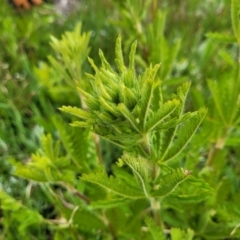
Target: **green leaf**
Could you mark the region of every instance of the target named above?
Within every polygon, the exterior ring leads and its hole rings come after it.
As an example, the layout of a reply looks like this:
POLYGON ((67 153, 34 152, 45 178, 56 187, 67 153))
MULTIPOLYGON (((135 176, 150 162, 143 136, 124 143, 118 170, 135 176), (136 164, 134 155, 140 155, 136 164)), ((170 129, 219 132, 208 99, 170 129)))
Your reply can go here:
POLYGON ((39 182, 47 182, 48 180, 43 171, 40 171, 39 169, 28 167, 23 165, 23 166, 20 167, 20 166, 17 167, 14 172, 14 175, 19 176, 19 177, 31 180, 39 182))
POLYGON ((185 180, 189 174, 189 172, 182 169, 178 169, 176 170, 172 170, 172 172, 168 174, 161 177, 160 178, 159 182, 156 182, 157 185, 155 185, 154 190, 151 194, 151 196, 156 197, 164 197, 171 193, 175 190, 177 186, 185 180))
POLYGON ((206 109, 203 108, 198 111, 196 116, 193 115, 193 117, 184 122, 182 125, 176 132, 177 139, 173 142, 172 146, 167 150, 167 155, 166 153, 164 157, 163 156, 159 162, 164 161, 169 161, 173 160, 180 155, 187 145, 189 143, 196 132, 198 128, 202 122, 207 112, 206 109))
POLYGON ((141 103, 140 122, 141 124, 142 130, 145 131, 147 118, 150 108, 154 90, 160 83, 160 81, 155 82, 154 79, 157 72, 159 68, 159 65, 155 65, 153 69, 152 67, 148 70, 145 77, 144 75, 142 80, 143 82, 141 87, 142 89, 142 91, 141 96, 142 94, 141 103))
POLYGON ((131 187, 130 187, 118 179, 112 176, 108 177, 103 171, 101 172, 86 174, 84 174, 81 179, 81 180, 93 183, 102 187, 109 191, 115 193, 113 194, 119 195, 125 198, 135 199, 144 198, 145 198, 145 196, 141 191, 137 189, 137 185, 135 189, 131 187))
POLYGON ((133 128, 134 128, 136 132, 140 133, 140 130, 138 124, 135 119, 133 115, 123 103, 122 103, 118 105, 118 108, 119 110, 129 122, 133 128))
POLYGON ((76 107, 66 106, 62 106, 64 107, 58 108, 62 111, 69 113, 78 117, 85 120, 94 120, 95 118, 95 116, 91 113, 88 112, 76 107))
POLYGON ((106 59, 102 50, 100 48, 99 53, 99 55, 101 59, 102 65, 104 69, 111 70, 112 71, 111 65, 110 65, 106 59))
POLYGON ((204 201, 206 201, 211 195, 213 191, 213 190, 209 185, 209 184, 202 179, 194 177, 195 176, 190 175, 183 184, 181 188, 177 189, 176 192, 175 192, 168 196, 166 200, 169 201, 176 202, 184 204, 197 203, 204 201))
POLYGON ((172 46, 168 46, 168 53, 166 57, 165 55, 164 62, 162 64, 161 75, 161 79, 167 79, 171 72, 175 61, 181 45, 181 41, 179 38, 172 46))
POLYGON ((116 58, 115 60, 118 67, 118 69, 120 73, 124 73, 126 69, 126 66, 125 68, 123 57, 121 43, 121 38, 119 35, 116 42, 116 51, 115 49, 116 58))
POLYGON ((165 234, 164 233, 162 229, 158 226, 156 224, 151 218, 147 217, 145 218, 145 222, 152 237, 151 239, 154 240, 166 240, 165 234))
POLYGON ((51 159, 53 162, 55 159, 55 157, 53 147, 53 143, 51 134, 47 134, 49 135, 43 135, 41 140, 43 150, 47 157, 51 159))
POLYGON ((12 219, 11 224, 15 224, 12 221, 14 220, 19 222, 17 223, 19 231, 26 231, 26 228, 31 225, 38 225, 42 223, 43 217, 37 212, 30 209, 25 206, 19 201, 16 200, 12 197, 0 189, 0 198, 1 208, 5 211, 10 212, 11 214, 12 219))
POLYGON ((121 158, 121 160, 127 164, 131 169, 144 193, 147 198, 149 197, 148 188, 148 169, 147 160, 142 158, 143 157, 135 157, 128 154, 124 154, 121 158))
POLYGON ((233 35, 227 35, 222 33, 214 32, 210 32, 206 34, 207 37, 215 40, 216 41, 227 43, 232 43, 236 42, 236 40, 233 35))
POLYGON ((89 168, 91 164, 94 165, 96 164, 96 155, 94 143, 92 138, 91 137, 89 129, 81 128, 73 128, 63 121, 60 117, 56 116, 52 119, 59 133, 62 142, 67 152, 71 158, 78 170, 85 172, 87 172, 91 170, 89 168))
POLYGON ((186 232, 183 230, 176 228, 171 228, 171 239, 174 240, 192 240, 194 236, 194 231, 190 229, 186 230, 188 231, 186 232))
POLYGON ((161 108, 155 113, 153 115, 148 121, 147 124, 147 131, 150 131, 157 127, 163 123, 165 123, 166 118, 170 117, 170 116, 176 109, 179 104, 179 101, 175 99, 171 101, 169 101, 163 104, 161 108))
POLYGON ((134 61, 136 50, 137 45, 137 41, 135 41, 131 46, 131 50, 129 56, 129 70, 135 71, 134 66, 134 61))
POLYGON ((234 33, 235 36, 239 44, 240 44, 240 30, 239 17, 239 13, 240 5, 239 0, 232 0, 231 3, 231 14, 232 26, 234 33))
POLYGON ((177 91, 177 95, 172 96, 180 100, 180 103, 173 115, 171 120, 170 121, 170 126, 167 123, 167 127, 170 127, 171 127, 171 122, 172 120, 172 128, 166 130, 161 133, 161 143, 159 151, 160 155, 159 153, 161 159, 165 159, 165 157, 169 151, 170 147, 171 148, 178 129, 178 125, 174 123, 176 122, 175 121, 174 117, 176 117, 177 120, 180 120, 182 118, 182 114, 187 96, 188 92, 190 88, 190 82, 186 82, 180 87, 178 87, 177 91))
POLYGON ((93 209, 104 209, 119 208, 119 206, 124 205, 122 204, 126 204, 130 202, 129 199, 123 198, 115 198, 117 199, 112 199, 97 201, 91 202, 91 204, 90 208, 93 209))

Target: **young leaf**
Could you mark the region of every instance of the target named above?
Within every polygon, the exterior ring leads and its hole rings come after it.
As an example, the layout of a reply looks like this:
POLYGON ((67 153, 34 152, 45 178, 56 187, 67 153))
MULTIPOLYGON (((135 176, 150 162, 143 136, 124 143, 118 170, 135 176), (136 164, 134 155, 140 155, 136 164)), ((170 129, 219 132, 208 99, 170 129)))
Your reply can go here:
POLYGON ((179 104, 179 101, 175 99, 171 101, 169 101, 163 104, 161 108, 155 113, 153 115, 148 121, 147 124, 147 131, 151 131, 155 128, 162 124, 166 118, 168 118, 176 109, 179 104))
POLYGON ((141 102, 141 106, 140 119, 142 130, 145 131, 146 127, 146 123, 148 115, 150 108, 151 102, 153 95, 154 89, 161 83, 159 82, 154 82, 154 78, 157 71, 159 67, 159 65, 155 65, 155 67, 150 69, 150 70, 147 76, 145 77, 148 79, 143 79, 142 90, 142 94, 141 92, 142 97, 141 102))
POLYGON ((122 51, 121 43, 121 39, 120 35, 117 39, 116 45, 116 49, 115 54, 116 54, 116 58, 115 60, 118 67, 118 69, 120 73, 124 73, 126 68, 124 64, 123 56, 122 51))
POLYGON ((129 122, 133 128, 134 128, 136 132, 140 133, 140 130, 138 125, 134 117, 130 111, 129 112, 128 108, 122 103, 118 105, 118 108, 119 110, 123 115, 129 122))
POLYGON ((91 113, 85 111, 79 108, 75 107, 67 106, 69 107, 65 106, 64 106, 60 108, 60 110, 71 114, 76 116, 82 119, 87 120, 94 120, 95 118, 95 116, 91 113))
POLYGON ((53 147, 53 143, 51 134, 47 134, 49 135, 43 135, 41 141, 42 139, 42 146, 43 150, 47 157, 51 159, 53 162, 55 159, 53 147))
POLYGON ((135 71, 134 66, 134 59, 136 51, 137 43, 137 41, 136 41, 132 44, 131 49, 129 56, 129 70, 134 71, 135 71))

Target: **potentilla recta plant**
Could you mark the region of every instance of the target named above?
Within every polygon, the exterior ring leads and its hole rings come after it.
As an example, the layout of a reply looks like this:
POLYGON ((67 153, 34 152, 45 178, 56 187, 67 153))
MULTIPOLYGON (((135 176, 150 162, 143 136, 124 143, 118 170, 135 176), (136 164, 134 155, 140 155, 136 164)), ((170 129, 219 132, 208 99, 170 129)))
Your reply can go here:
MULTIPOLYGON (((98 207, 107 208, 112 208, 127 202, 133 203, 142 199, 149 203, 150 211, 154 220, 153 222, 164 234, 164 225, 161 220, 161 202, 166 198, 177 202, 177 195, 174 190, 186 180, 190 187, 201 185, 199 193, 194 193, 183 196, 187 199, 194 197, 196 202, 199 194, 201 200, 207 197, 211 188, 201 180, 191 176, 191 170, 171 167, 171 163, 178 161, 184 157, 184 151, 187 145, 196 132, 206 113, 206 108, 197 111, 184 113, 184 106, 190 86, 189 82, 184 83, 168 100, 164 100, 162 92, 162 82, 157 76, 160 64, 148 67, 142 74, 137 74, 134 65, 135 54, 137 43, 132 44, 127 66, 125 65, 121 46, 121 38, 118 36, 116 44, 116 63, 117 69, 113 68, 105 58, 103 52, 99 51, 102 64, 100 68, 96 66, 93 59, 88 59, 96 74, 86 74, 86 78, 78 82, 77 90, 84 98, 85 109, 69 106, 63 106, 61 110, 76 116, 80 119, 71 123, 73 127, 90 129, 94 133, 117 145, 123 149, 123 154, 117 162, 118 169, 110 177, 100 166, 90 173, 81 175, 80 180, 94 184, 97 190, 99 186, 107 191, 106 198, 95 202, 98 207)), ((149 214, 145 214, 146 224, 150 226, 152 222, 147 218, 149 214)))

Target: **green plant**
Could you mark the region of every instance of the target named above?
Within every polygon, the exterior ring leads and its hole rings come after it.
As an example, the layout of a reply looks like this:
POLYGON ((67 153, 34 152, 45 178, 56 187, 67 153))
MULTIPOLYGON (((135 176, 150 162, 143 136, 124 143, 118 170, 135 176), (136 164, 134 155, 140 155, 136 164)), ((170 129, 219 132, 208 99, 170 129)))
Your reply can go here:
MULTIPOLYGON (((127 238, 133 236, 140 238, 150 236, 156 237, 160 234, 153 229, 164 232, 164 227, 161 217, 161 202, 182 201, 199 202, 210 196, 211 188, 200 179, 191 176, 190 171, 180 168, 172 167, 168 163, 174 162, 184 155, 184 149, 193 136, 204 117, 206 113, 205 109, 190 113, 183 114, 183 110, 190 84, 186 83, 178 89, 177 94, 173 95, 173 100, 163 101, 160 79, 154 77, 160 65, 150 66, 143 74, 136 76, 134 66, 134 58, 136 47, 136 41, 132 46, 129 58, 129 68, 124 65, 121 50, 121 41, 119 37, 116 44, 116 61, 119 73, 113 70, 100 50, 100 55, 102 62, 102 68, 97 68, 91 58, 89 61, 96 71, 96 75, 87 75, 88 79, 81 80, 78 87, 79 93, 85 97, 86 110, 70 107, 64 107, 60 109, 80 117, 83 121, 74 121, 73 125, 86 128, 75 130, 63 124, 61 119, 54 119, 67 153, 59 152, 59 142, 54 145, 51 135, 43 137, 42 142, 43 150, 32 156, 32 161, 25 165, 14 163, 16 175, 46 184, 49 194, 55 196, 55 200, 50 195, 49 197, 55 206, 59 216, 64 217, 67 226, 81 232, 81 221, 75 215, 83 214, 96 216, 97 229, 92 222, 89 230, 85 229, 84 236, 96 235, 110 237, 117 237, 127 238), (124 149, 124 153, 117 163, 118 167, 114 167, 113 176, 108 177, 103 168, 101 160, 98 164, 98 158, 95 151, 95 161, 90 153, 94 150, 94 145, 87 146, 91 141, 89 129, 120 146, 124 149), (51 184, 55 183, 69 191, 64 191, 64 196, 72 207, 71 213, 60 195, 53 192, 51 184), (131 221, 129 214, 137 217, 130 226, 119 224, 119 221, 131 221), (181 195, 174 192, 176 188, 180 188, 185 181, 188 186, 188 192, 183 187, 181 195), (142 232, 140 227, 146 218, 146 225, 152 230, 148 232, 142 232), (117 223, 112 222, 113 214, 116 210, 119 215, 117 223), (75 178, 76 174, 81 174, 80 181, 75 178), (200 186, 197 192, 192 191, 196 186, 200 186), (136 209, 132 208, 137 201, 139 205, 136 209), (152 221, 148 212, 153 214, 152 221), (84 183, 86 182, 93 183, 93 186, 84 183), (96 186, 101 186, 105 191, 101 190, 96 186), (97 234, 100 226, 101 233, 97 234), (124 206, 118 210, 117 206, 124 206), (102 209, 99 213, 97 209, 102 209)), ((171 230, 171 234, 185 234, 178 230, 171 230)), ((187 235, 192 236, 190 229, 187 235)))
MULTIPOLYGON (((44 111, 48 114, 44 124, 45 132, 42 136, 41 147, 26 161, 22 163, 11 158, 15 176, 27 179, 28 183, 19 196, 14 194, 7 188, 0 190, 0 235, 2 239, 147 239, 199 240, 224 239, 238 239, 240 235, 239 192, 239 106, 239 63, 235 51, 239 46, 238 12, 240 8, 238 0, 232 0, 231 11, 234 36, 228 31, 223 33, 213 32, 207 34, 207 39, 200 37, 205 28, 196 30, 196 36, 191 47, 196 55, 190 55, 181 63, 188 41, 182 41, 183 52, 179 49, 180 41, 175 42, 171 48, 167 35, 176 34, 176 28, 171 32, 169 28, 164 28, 166 22, 176 21, 170 11, 169 20, 165 19, 165 13, 157 8, 157 0, 148 2, 131 0, 119 2, 117 10, 113 10, 112 16, 120 18, 125 27, 121 30, 121 23, 114 26, 129 38, 123 42, 123 55, 121 37, 117 38, 115 51, 116 65, 112 64, 112 45, 106 48, 106 43, 102 43, 104 51, 99 51, 101 65, 94 50, 89 61, 95 73, 82 74, 88 68, 83 62, 89 52, 88 42, 93 43, 89 33, 81 33, 81 24, 77 24, 75 30, 66 33, 60 40, 54 39, 51 44, 56 54, 49 57, 49 63, 44 63, 35 69, 36 78, 42 87, 51 98, 52 105, 43 95, 44 111), (101 150, 98 135, 122 149, 123 153, 115 163, 113 149, 108 147, 101 150), (190 83, 182 80, 194 77, 190 89, 190 83), (107 155, 114 158, 109 160, 104 157, 104 152, 111 152, 107 155), (176 84, 181 84, 176 93, 172 94, 176 84), (138 52, 136 42, 132 43, 134 38, 138 38, 138 52), (57 112, 56 108, 62 105, 61 111, 57 112), (129 58, 124 57, 129 50, 129 58), (142 9, 144 3, 148 8, 142 9), (67 125, 70 120, 72 126, 67 125)), ((186 16, 196 13, 194 4, 184 1, 175 4, 171 10, 180 5, 188 4, 190 8, 186 16)), ((185 28, 178 39, 193 35, 192 28, 185 28)), ((198 14, 203 12, 207 5, 201 3, 198 14)), ((110 2, 103 1, 107 10, 111 8, 110 2)), ((40 118, 45 119, 36 107, 34 110, 40 118)), ((218 1, 211 1, 208 6, 215 6, 218 1)), ((99 30, 102 26, 100 17, 98 24, 99 30)), ((181 24, 186 21, 182 14, 181 24)), ((221 1, 220 9, 226 4, 221 1)))

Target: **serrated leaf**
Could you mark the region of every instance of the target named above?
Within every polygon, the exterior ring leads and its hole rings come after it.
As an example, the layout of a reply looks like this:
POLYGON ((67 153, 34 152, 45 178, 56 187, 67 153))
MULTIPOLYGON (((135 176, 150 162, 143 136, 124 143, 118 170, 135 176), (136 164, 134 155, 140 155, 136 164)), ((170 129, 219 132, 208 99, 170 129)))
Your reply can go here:
POLYGON ((133 70, 135 70, 134 67, 134 59, 136 51, 137 43, 137 41, 135 41, 131 46, 131 50, 129 56, 129 70, 135 71, 133 70))
POLYGON ((88 112, 76 107, 66 106, 62 106, 64 107, 58 108, 62 111, 69 113, 78 117, 85 120, 94 120, 95 118, 95 117, 92 113, 88 112))
POLYGON ((122 103, 120 104, 119 104, 117 108, 118 108, 118 109, 124 116, 129 122, 133 128, 134 128, 136 132, 140 133, 140 130, 138 125, 133 115, 123 103, 122 103))
POLYGON ((176 187, 186 179, 189 174, 188 171, 184 171, 183 169, 177 169, 166 175, 160 178, 159 182, 158 182, 156 187, 155 185, 155 189, 157 187, 151 194, 151 196, 156 197, 164 197, 166 196, 175 190, 176 187))
POLYGON ((153 115, 148 121, 147 124, 147 131, 155 130, 153 129, 156 127, 157 127, 163 123, 165 119, 171 115, 171 114, 176 108, 179 104, 179 101, 175 99, 174 100, 166 102, 167 103, 163 104, 161 108, 155 113, 153 115))
POLYGON ((159 162, 164 161, 170 161, 174 159, 179 155, 180 155, 187 145, 189 143, 196 132, 198 128, 202 122, 206 114, 206 109, 201 109, 197 112, 197 116, 194 116, 188 120, 184 122, 184 124, 177 130, 176 134, 178 138, 174 141, 172 146, 171 146, 167 152, 167 153, 164 157, 163 156, 159 162))
POLYGON ((121 182, 119 179, 115 178, 112 176, 108 177, 104 172, 98 172, 96 173, 84 174, 81 179, 84 181, 90 182, 94 184, 98 185, 115 194, 123 197, 126 198, 134 199, 145 198, 145 195, 139 190, 141 189, 137 189, 137 185, 135 189, 126 185, 126 183, 121 182))
POLYGON ((53 162, 55 159, 53 147, 53 143, 51 134, 47 134, 49 135, 43 135, 41 141, 42 146, 43 150, 47 157, 51 159, 53 162))
POLYGON ((99 54, 102 64, 103 68, 108 70, 112 70, 111 66, 106 59, 102 50, 100 48, 99 53, 99 54))
POLYGON ((14 173, 14 175, 19 177, 35 181, 40 182, 47 182, 48 180, 45 175, 43 171, 41 171, 38 169, 25 166, 20 167, 19 165, 15 170, 14 173))
POLYGON ((83 128, 73 128, 66 123, 59 117, 55 116, 53 120, 54 123, 59 133, 62 142, 67 152, 71 158, 77 168, 81 171, 88 172, 89 170, 89 163, 93 164, 96 160, 96 154, 94 146, 91 146, 91 145, 93 141, 90 137, 90 133, 89 129, 83 128))
POLYGON ((149 197, 148 188, 148 166, 146 160, 141 157, 135 157, 128 154, 124 154, 121 158, 121 160, 127 164, 131 169, 144 193, 146 197, 149 197))
POLYGON ((115 49, 116 58, 115 60, 118 67, 118 69, 120 73, 124 73, 125 69, 126 71, 126 66, 125 68, 123 57, 121 43, 121 38, 119 35, 116 42, 116 51, 115 49))
POLYGON ((202 179, 194 177, 195 176, 190 175, 183 184, 183 188, 182 191, 178 190, 167 197, 167 199, 177 202, 186 204, 193 203, 198 203, 207 200, 211 195, 213 191, 213 190, 209 185, 209 184, 202 179), (184 188, 185 187, 188 189, 184 190, 184 188))
POLYGON ((143 131, 145 131, 147 118, 149 113, 150 108, 154 90, 160 83, 161 82, 155 82, 154 79, 156 73, 159 67, 159 65, 155 65, 155 67, 149 71, 152 73, 147 73, 146 79, 143 79, 142 89, 141 98, 141 103, 140 120, 141 126, 143 131))

